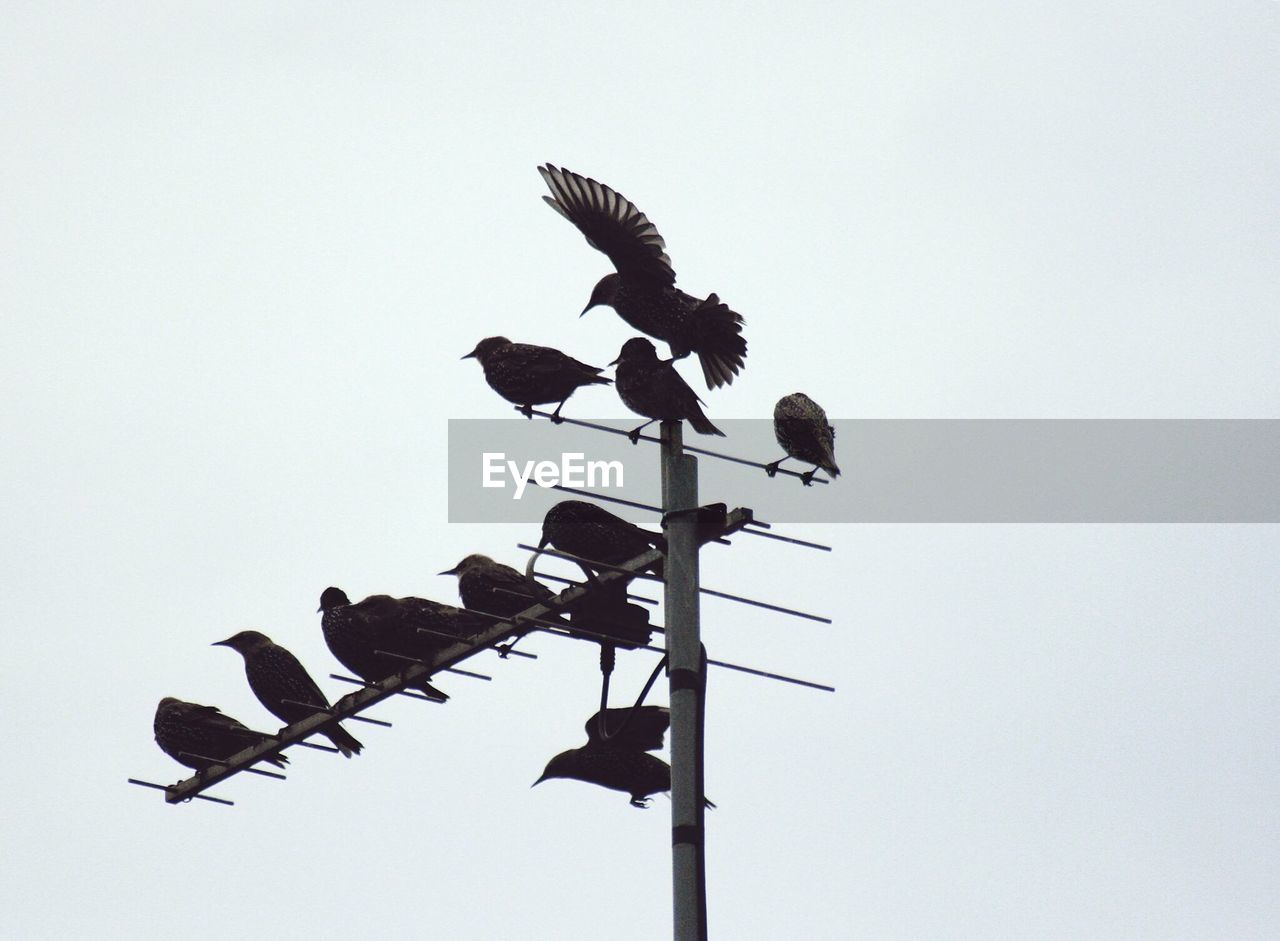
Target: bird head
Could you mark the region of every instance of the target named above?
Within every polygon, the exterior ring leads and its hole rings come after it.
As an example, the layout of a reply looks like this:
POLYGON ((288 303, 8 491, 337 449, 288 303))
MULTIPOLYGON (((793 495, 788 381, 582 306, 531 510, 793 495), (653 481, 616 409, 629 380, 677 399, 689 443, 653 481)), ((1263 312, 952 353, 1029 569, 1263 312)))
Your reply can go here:
POLYGON ((503 347, 512 344, 508 338, 500 336, 493 336, 481 340, 471 352, 465 355, 460 359, 475 358, 483 365, 494 352, 503 347))
POLYGON ((350 604, 350 600, 344 591, 335 587, 328 587, 322 594, 320 600, 320 605, 317 611, 328 611, 334 608, 350 604))
POLYGON ((252 630, 244 630, 224 640, 211 644, 215 646, 227 646, 243 654, 247 654, 256 649, 271 643, 270 639, 262 633, 252 630))
POLYGON ((577 750, 571 749, 555 756, 547 764, 540 778, 530 786, 536 786, 546 780, 554 778, 572 778, 576 777, 575 773, 577 750))
POLYGON ((597 306, 612 306, 615 301, 621 277, 615 272, 607 275, 600 279, 593 289, 589 302, 580 315, 582 316, 591 309, 597 306))
POLYGON ((451 569, 438 573, 440 575, 455 575, 460 576, 473 569, 482 568, 493 565, 494 561, 490 557, 480 554, 471 554, 460 561, 456 566, 451 569))
POLYGON ((618 357, 608 365, 614 365, 624 362, 645 362, 657 359, 656 349, 650 341, 642 337, 633 337, 623 345, 618 357))

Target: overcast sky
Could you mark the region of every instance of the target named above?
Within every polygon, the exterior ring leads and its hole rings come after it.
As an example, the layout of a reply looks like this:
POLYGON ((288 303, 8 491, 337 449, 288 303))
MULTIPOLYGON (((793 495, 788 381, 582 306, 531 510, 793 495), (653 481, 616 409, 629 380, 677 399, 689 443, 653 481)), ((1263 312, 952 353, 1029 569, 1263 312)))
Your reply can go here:
MULTIPOLYGON (((520 565, 530 526, 446 523, 446 419, 511 415, 462 355, 487 334, 558 346, 602 366, 632 332, 607 308, 576 317, 608 262, 542 203, 536 165, 549 160, 606 181, 634 200, 662 230, 683 289, 718 293, 746 317, 750 356, 738 382, 705 396, 711 418, 764 417, 781 394, 803 388, 838 418, 1276 417, 1279 398, 1276 245, 1279 7, 1277 3, 541 4, 2 4, 3 268, 0 289, 6 755, 0 786, 0 936, 257 937, 661 938, 670 934, 669 802, 638 812, 621 795, 562 780, 528 788, 552 754, 578 744, 599 692, 593 646, 545 637, 528 642, 538 662, 475 658, 493 683, 441 676, 448 706, 398 700, 375 711, 395 728, 352 727, 368 748, 354 760, 296 749, 287 783, 242 775, 216 790, 237 806, 177 805, 124 779, 174 782, 186 773, 152 742, 151 715, 163 695, 212 704, 260 729, 275 726, 247 689, 238 655, 209 643, 253 626, 294 650, 332 696, 342 693, 314 611, 324 587, 455 600, 453 580, 433 575, 474 550, 520 565)), ((790 530, 835 546, 830 555, 745 539, 704 552, 705 584, 831 615, 829 628, 708 599, 702 618, 711 655, 833 684, 834 695, 718 672, 709 685, 707 763, 710 927, 717 938, 1274 938, 1280 859, 1276 526, 831 526, 790 530)), ((614 688, 636 691, 654 658, 623 656, 614 688)), ((587 390, 577 413, 627 416, 609 390, 587 390)))

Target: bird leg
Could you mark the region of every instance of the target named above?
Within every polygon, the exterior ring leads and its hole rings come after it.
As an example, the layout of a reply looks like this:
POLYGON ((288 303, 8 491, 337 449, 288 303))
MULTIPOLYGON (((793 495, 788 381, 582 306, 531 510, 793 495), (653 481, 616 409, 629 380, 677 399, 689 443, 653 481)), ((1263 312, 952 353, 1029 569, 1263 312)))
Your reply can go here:
POLYGON ((638 444, 640 433, 650 425, 654 423, 658 419, 650 419, 649 421, 628 432, 627 436, 633 445, 638 444))
POLYGON ((765 472, 767 476, 771 478, 775 477, 781 463, 788 459, 788 455, 765 466, 765 472))
POLYGON ((560 411, 567 400, 567 396, 566 399, 561 401, 557 406, 549 418, 553 423, 558 424, 562 423, 564 420, 560 415, 560 411))

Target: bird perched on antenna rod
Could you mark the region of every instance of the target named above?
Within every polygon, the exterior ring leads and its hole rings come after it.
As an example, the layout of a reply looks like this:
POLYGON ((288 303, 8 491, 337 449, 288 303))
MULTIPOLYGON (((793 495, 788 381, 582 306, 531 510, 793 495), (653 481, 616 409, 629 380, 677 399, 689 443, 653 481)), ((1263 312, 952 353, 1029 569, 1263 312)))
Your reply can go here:
MULTIPOLYGON (((330 705, 326 697, 301 663, 289 650, 272 642, 270 638, 257 631, 245 630, 212 645, 229 647, 242 655, 250 688, 265 708, 286 724, 295 723, 319 712, 328 712, 330 705)), ((321 731, 345 758, 361 752, 363 745, 341 726, 335 724, 321 731)))
POLYGON ((627 408, 650 420, 627 433, 629 439, 636 444, 643 429, 655 421, 688 420, 696 432, 708 435, 725 436, 706 416, 700 406, 701 401, 676 370, 671 360, 660 360, 652 343, 642 337, 634 337, 624 344, 617 359, 609 365, 616 365, 616 390, 627 408))
MULTIPOLYGON (((620 565, 655 548, 665 552, 667 547, 666 539, 662 534, 650 532, 593 504, 578 500, 565 500, 554 505, 544 516, 541 538, 536 549, 540 551, 548 544, 561 551, 579 557, 584 561, 578 563, 589 579, 595 578, 589 563, 603 563, 605 567, 620 565)), ((654 567, 660 572, 661 560, 654 567)))
POLYGON ((668 343, 675 359, 697 353, 708 389, 730 384, 743 367, 748 346, 742 334, 743 318, 722 303, 714 292, 702 300, 675 288, 676 278, 661 235, 641 210, 612 188, 577 173, 548 164, 538 168, 553 196, 542 196, 549 205, 578 228, 591 246, 607 255, 617 270, 598 281, 583 314, 597 305, 612 306, 622 319, 639 331, 668 343))
MULTIPOLYGON (((235 719, 223 714, 217 707, 188 702, 167 696, 159 702, 153 723, 155 740, 161 749, 181 763, 198 771, 203 771, 214 764, 226 762, 230 757, 247 748, 272 740, 272 736, 250 729, 235 719)), ((262 759, 283 768, 289 759, 281 752, 264 755, 262 759)))
POLYGON ((550 600, 556 594, 547 587, 511 567, 482 554, 471 554, 462 559, 456 566, 438 574, 457 576, 459 595, 466 609, 502 617, 511 617, 535 605, 550 600))
POLYGON ((798 392, 783 397, 776 404, 774 412, 775 437, 787 456, 765 466, 766 474, 771 477, 775 476, 780 465, 788 457, 816 465, 814 469, 799 476, 805 486, 811 486, 818 468, 826 470, 833 479, 841 474, 834 457, 835 428, 828 422, 824 409, 803 393, 798 392))
MULTIPOLYGON (((338 661, 366 682, 373 683, 399 672, 407 666, 409 658, 426 660, 443 642, 420 628, 435 631, 448 624, 453 607, 417 598, 395 598, 385 595, 374 595, 354 604, 340 588, 329 587, 321 595, 319 611, 323 612, 321 624, 326 643, 338 661)), ((449 698, 423 678, 419 678, 409 685, 432 699, 442 702, 449 698)))
POLYGON ((610 384, 613 380, 599 375, 603 370, 583 363, 553 348, 513 342, 502 336, 494 336, 481 340, 472 351, 461 358, 476 358, 482 366, 487 383, 506 400, 518 406, 525 417, 532 418, 532 405, 558 403, 551 420, 558 423, 560 410, 568 399, 578 388, 592 384, 610 384))

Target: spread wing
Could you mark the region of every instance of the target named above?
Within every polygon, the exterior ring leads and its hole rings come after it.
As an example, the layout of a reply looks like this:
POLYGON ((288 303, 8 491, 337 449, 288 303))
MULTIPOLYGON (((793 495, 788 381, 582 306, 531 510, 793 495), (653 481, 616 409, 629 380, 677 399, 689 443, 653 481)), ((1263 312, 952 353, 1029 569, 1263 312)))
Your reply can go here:
POLYGON ((553 194, 542 198, 581 231, 590 245, 608 256, 620 274, 630 279, 646 280, 661 288, 675 283, 675 274, 665 250, 665 242, 647 216, 626 198, 608 186, 576 173, 548 165, 537 168, 553 194))
MULTIPOLYGON (((603 711, 609 746, 647 751, 659 750, 663 747, 665 734, 670 724, 669 710, 665 707, 653 706, 642 706, 634 710, 630 708, 611 708, 603 711)), ((600 725, 601 713, 597 712, 587 722, 585 726, 589 744, 602 746, 606 743, 601 733, 600 725)))

